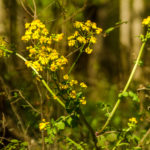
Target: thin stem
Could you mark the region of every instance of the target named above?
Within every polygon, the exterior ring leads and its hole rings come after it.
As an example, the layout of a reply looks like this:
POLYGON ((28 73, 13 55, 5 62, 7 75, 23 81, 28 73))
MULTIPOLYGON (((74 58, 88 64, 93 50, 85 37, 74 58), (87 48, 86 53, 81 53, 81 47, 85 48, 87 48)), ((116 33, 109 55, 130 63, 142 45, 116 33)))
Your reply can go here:
POLYGON ((144 140, 150 135, 150 128, 149 128, 143 137, 140 141, 138 145, 138 147, 143 145, 144 140))
MULTIPOLYGON (((44 119, 43 106, 43 99, 41 91, 39 86, 37 82, 36 83, 37 89, 39 94, 40 100, 41 105, 40 103, 41 114, 41 120, 44 119)), ((42 150, 45 150, 45 142, 44 137, 44 133, 43 129, 41 133, 42 141, 42 150)))
POLYGON ((55 99, 56 100, 62 105, 62 107, 66 108, 65 107, 65 104, 60 100, 50 88, 47 84, 43 78, 42 80, 41 80, 43 84, 46 88, 51 94, 55 99))
POLYGON ((145 41, 142 45, 139 53, 134 66, 128 80, 123 90, 124 93, 128 88, 132 80, 134 74, 136 70, 138 64, 142 55, 146 42, 145 41))
POLYGON ((82 111, 81 110, 80 108, 79 110, 80 116, 82 120, 90 132, 92 136, 93 140, 96 150, 100 150, 99 149, 97 146, 97 139, 95 135, 94 131, 90 124, 88 123, 82 111))
POLYGON ((19 90, 13 90, 17 92, 18 92, 20 96, 28 105, 31 109, 39 114, 41 113, 41 112, 37 110, 37 109, 33 107, 31 103, 27 100, 26 99, 23 95, 21 91, 19 90))
POLYGON ((70 74, 75 66, 81 55, 83 51, 84 46, 83 44, 82 48, 81 48, 79 53, 76 59, 72 65, 68 73, 69 74, 70 74))
MULTIPOLYGON (((126 92, 133 78, 133 76, 136 70, 138 64, 143 52, 146 42, 143 42, 143 43, 139 52, 138 56, 136 60, 136 62, 129 77, 125 86, 122 93, 126 92)), ((114 107, 107 120, 102 128, 103 129, 101 129, 95 134, 98 135, 107 127, 107 126, 112 118, 118 107, 120 103, 121 99, 118 99, 114 107)))
POLYGON ((37 17, 37 10, 35 0, 31 0, 33 1, 34 9, 34 21, 37 17))
POLYGON ((20 0, 20 2, 24 10, 32 17, 34 17, 27 9, 24 4, 22 0, 20 0))
MULTIPOLYGON (((35 68, 31 65, 30 66, 30 67, 41 80, 41 81, 46 88, 49 92, 55 99, 56 100, 62 105, 62 107, 66 108, 65 107, 65 104, 59 99, 51 89, 46 82, 35 68)), ((26 59, 21 55, 18 53, 14 52, 10 50, 5 49, 1 49, 9 53, 14 54, 24 61, 25 62, 28 60, 26 59)))

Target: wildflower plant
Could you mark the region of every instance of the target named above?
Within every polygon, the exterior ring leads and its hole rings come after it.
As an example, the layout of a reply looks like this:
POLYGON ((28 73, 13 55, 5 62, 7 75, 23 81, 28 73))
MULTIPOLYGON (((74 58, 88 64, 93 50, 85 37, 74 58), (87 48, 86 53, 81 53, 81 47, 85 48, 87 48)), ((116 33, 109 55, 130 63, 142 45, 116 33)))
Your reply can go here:
MULTIPOLYGON (((46 143, 52 143, 56 136, 57 132, 65 129, 65 126, 72 127, 75 121, 79 120, 81 111, 80 109, 80 105, 85 105, 86 103, 85 91, 87 87, 86 83, 77 81, 70 76, 72 70, 77 62, 78 58, 67 73, 63 75, 61 79, 58 78, 58 74, 61 70, 65 70, 65 66, 68 62, 67 58, 63 56, 53 47, 53 43, 61 41, 63 38, 63 33, 59 34, 50 34, 45 26, 41 21, 36 19, 31 22, 25 24, 25 33, 22 37, 22 41, 24 41, 26 45, 26 50, 28 53, 27 59, 18 53, 10 50, 6 47, 5 42, 1 40, 0 47, 0 56, 5 56, 10 53, 14 54, 20 58, 24 61, 27 67, 32 69, 35 75, 38 82, 42 82, 43 84, 50 93, 50 97, 54 100, 57 100, 66 110, 69 116, 63 117, 58 118, 55 122, 53 119, 48 123, 44 118, 39 124, 39 129, 42 131, 47 131, 47 137, 45 140, 46 143), (51 76, 52 80, 48 82, 45 81, 43 74, 44 72, 48 72, 51 76), (53 82, 53 84, 50 83, 53 82), (52 85, 52 87, 49 86, 52 85)), ((89 20, 85 22, 74 22, 74 26, 76 30, 73 35, 68 37, 68 46, 74 47, 76 48, 80 48, 80 53, 78 59, 82 53, 85 52, 90 55, 93 50, 90 47, 90 45, 96 43, 96 39, 95 35, 101 33, 102 29, 97 27, 96 24, 89 20)), ((75 145, 81 149, 84 149, 68 137, 64 138, 71 144, 75 145)), ((82 116, 83 118, 83 113, 82 116)))
MULTIPOLYGON (((77 21, 73 24, 75 29, 74 33, 67 38, 68 42, 68 47, 71 47, 73 49, 79 49, 79 53, 77 57, 68 71, 65 67, 68 63, 68 59, 64 56, 59 53, 53 46, 55 42, 59 42, 63 39, 64 33, 50 35, 48 30, 44 24, 40 20, 36 19, 31 22, 25 24, 25 33, 22 37, 22 41, 24 41, 26 45, 26 50, 28 54, 27 59, 18 53, 9 49, 6 42, 2 39, 0 39, 0 57, 7 56, 11 54, 15 55, 24 61, 26 66, 32 69, 39 83, 42 83, 49 93, 48 97, 51 100, 57 101, 66 111, 66 116, 61 116, 55 120, 53 119, 47 120, 42 116, 39 122, 39 129, 44 136, 45 134, 45 138, 44 142, 47 144, 53 144, 55 140, 59 141, 64 140, 68 143, 70 149, 71 146, 79 150, 83 150, 86 144, 84 142, 80 142, 80 144, 76 142, 68 136, 63 135, 63 131, 67 128, 71 128, 75 126, 80 125, 79 120, 81 119, 87 127, 92 136, 94 144, 95 149, 99 149, 100 146, 103 149, 112 149, 114 150, 121 146, 125 146, 132 149, 137 149, 140 147, 135 145, 138 144, 139 140, 137 136, 131 136, 135 130, 138 123, 135 117, 129 119, 128 123, 128 127, 120 130, 116 130, 112 133, 111 129, 113 129, 108 126, 117 109, 121 101, 125 99, 131 98, 135 102, 139 102, 139 99, 136 93, 132 91, 128 91, 128 89, 140 60, 146 43, 150 37, 150 17, 143 20, 142 24, 147 27, 147 31, 145 35, 140 36, 142 43, 142 45, 135 63, 128 80, 122 92, 118 94, 118 99, 111 112, 109 105, 101 104, 100 105, 103 110, 107 111, 107 119, 103 127, 95 133, 93 129, 90 125, 86 120, 81 110, 81 105, 85 106, 87 102, 87 98, 85 92, 88 86, 83 81, 79 81, 71 77, 71 73, 78 60, 82 53, 90 54, 94 51, 91 46, 96 43, 96 35, 100 34, 103 30, 94 23, 89 20, 82 22, 77 21), (51 81, 47 81, 44 74, 47 73, 51 76, 51 81), (104 134, 108 134, 108 138, 105 138, 104 134)), ((22 143, 17 141, 17 146, 22 143)), ((22 145, 23 149, 27 145, 22 145)))

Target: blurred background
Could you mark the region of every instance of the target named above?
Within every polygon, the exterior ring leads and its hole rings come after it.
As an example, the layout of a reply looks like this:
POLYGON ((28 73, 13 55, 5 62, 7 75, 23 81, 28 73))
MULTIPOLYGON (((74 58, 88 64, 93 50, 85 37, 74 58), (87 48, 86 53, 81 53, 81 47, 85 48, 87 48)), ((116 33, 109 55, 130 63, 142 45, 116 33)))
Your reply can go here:
MULTIPOLYGON (((84 81, 88 86, 87 93, 87 105, 82 108, 87 119, 95 131, 101 128, 106 119, 105 112, 99 108, 103 105, 107 106, 110 111, 117 99, 118 94, 123 88, 127 80, 133 66, 141 45, 141 42, 139 36, 145 32, 141 23, 143 19, 150 15, 150 0, 35 0, 37 8, 37 16, 46 26, 51 34, 54 33, 64 33, 64 38, 61 44, 55 45, 60 53, 66 56, 73 50, 67 46, 67 37, 73 33, 73 23, 76 21, 83 21, 90 20, 97 23, 97 26, 101 27, 104 31, 111 27, 116 27, 110 34, 105 34, 97 36, 97 42, 93 47, 94 51, 91 55, 83 54, 80 58, 72 74, 74 78, 80 81, 84 81), (121 21, 126 22, 119 25, 115 24, 121 21)), ((35 108, 39 109, 40 106, 39 97, 37 93, 36 86, 32 78, 31 70, 27 69, 23 62, 14 56, 7 58, 0 58, 0 124, 2 128, 0 128, 0 136, 2 136, 4 126, 2 126, 2 122, 6 122, 6 126, 5 137, 16 137, 20 139, 24 138, 20 131, 19 122, 16 116, 9 100, 3 93, 5 86, 11 91, 19 89, 35 108)), ((129 100, 123 101, 120 105, 118 110, 116 113, 111 125, 120 128, 125 127, 128 119, 133 116, 138 118, 140 125, 138 128, 144 132, 148 128, 150 121, 150 95, 149 91, 139 90, 140 89, 150 87, 150 51, 149 44, 147 44, 142 59, 134 77, 134 80, 129 88, 135 92, 139 91, 138 95, 141 99, 140 103, 135 104, 129 100)), ((31 0, 0 0, 0 35, 5 37, 10 44, 12 48, 26 57, 25 46, 21 40, 21 38, 25 31, 24 24, 33 20, 33 10, 34 6, 31 0)), ((23 99, 20 101, 15 103, 15 111, 19 112, 21 119, 25 126, 30 132, 27 134, 35 141, 39 138, 38 124, 40 117, 37 112, 32 112, 23 99)), ((57 118, 63 112, 56 103, 50 104, 49 103, 50 108, 45 108, 45 118, 52 117, 57 118)), ((73 134, 77 138, 86 137, 85 141, 91 138, 87 132, 86 128, 82 128, 84 132, 80 135, 73 134)), ((68 58, 70 65, 76 57, 78 53, 75 53, 68 58)), ((75 131, 80 129, 74 129, 75 131)))

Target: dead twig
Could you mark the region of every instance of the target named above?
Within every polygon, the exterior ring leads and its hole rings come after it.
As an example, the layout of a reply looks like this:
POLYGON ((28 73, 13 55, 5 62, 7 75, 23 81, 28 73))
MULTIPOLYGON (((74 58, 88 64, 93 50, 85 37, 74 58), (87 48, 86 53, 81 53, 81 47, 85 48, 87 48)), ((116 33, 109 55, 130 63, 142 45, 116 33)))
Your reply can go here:
POLYGON ((35 0, 32 0, 34 8, 34 20, 37 19, 37 10, 35 0))
POLYGON ((37 109, 33 107, 31 103, 25 98, 20 90, 12 90, 17 92, 18 92, 18 93, 20 96, 28 105, 32 110, 39 114, 41 114, 41 112, 37 110, 37 109))
POLYGON ((28 10, 25 6, 22 0, 19 0, 21 5, 27 14, 29 14, 33 19, 34 17, 28 10))
POLYGON ((138 147, 142 146, 144 141, 150 134, 150 128, 149 128, 143 137, 140 141, 138 145, 138 147))

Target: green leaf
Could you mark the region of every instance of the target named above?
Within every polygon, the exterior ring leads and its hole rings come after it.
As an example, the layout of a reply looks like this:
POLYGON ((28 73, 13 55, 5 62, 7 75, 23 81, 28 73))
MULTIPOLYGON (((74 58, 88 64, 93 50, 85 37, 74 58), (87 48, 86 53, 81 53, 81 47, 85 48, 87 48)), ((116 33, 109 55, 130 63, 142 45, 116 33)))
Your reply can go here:
POLYGON ((58 130, 63 130, 65 127, 65 123, 61 121, 57 123, 57 126, 58 130))
POLYGON ((17 143, 20 142, 16 139, 12 139, 11 142, 13 143, 17 143))
POLYGON ((72 117, 69 117, 66 121, 69 126, 73 125, 72 124, 72 117))
POLYGON ((121 143, 117 146, 128 146, 130 144, 128 143, 121 143))
POLYGON ((26 142, 22 142, 21 145, 26 147, 27 145, 28 147, 28 143, 26 142))
POLYGON ((142 148, 140 147, 135 147, 132 149, 137 150, 142 150, 142 148))
POLYGON ((124 97, 128 97, 129 96, 128 92, 121 92, 123 93, 119 93, 118 97, 121 99, 124 97))
POLYGON ((108 28, 105 32, 107 34, 108 34, 114 30, 115 28, 116 27, 112 27, 108 28))
POLYGON ((77 98, 80 98, 81 97, 83 93, 82 92, 78 92, 80 93, 77 93, 76 97, 77 95, 77 98))
POLYGON ((98 137, 98 141, 97 146, 101 146, 104 147, 106 143, 107 140, 106 139, 103 135, 99 136, 98 137))
POLYGON ((117 135, 114 133, 109 134, 107 137, 106 137, 109 142, 113 142, 117 140, 117 135))
POLYGON ((132 99, 134 101, 139 102, 139 98, 138 98, 137 94, 131 91, 129 91, 129 95, 132 99))

